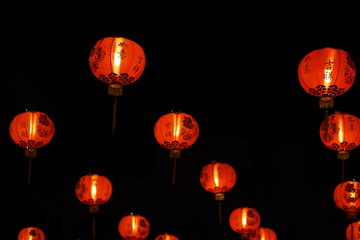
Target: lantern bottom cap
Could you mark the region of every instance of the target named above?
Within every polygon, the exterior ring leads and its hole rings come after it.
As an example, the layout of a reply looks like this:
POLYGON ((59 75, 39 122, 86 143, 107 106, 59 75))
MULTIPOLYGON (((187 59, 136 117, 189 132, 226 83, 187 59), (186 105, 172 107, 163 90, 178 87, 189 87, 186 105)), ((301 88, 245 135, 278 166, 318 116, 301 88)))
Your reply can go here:
POLYGON ((341 150, 337 152, 337 159, 341 160, 345 160, 349 159, 349 152, 346 150, 341 150))
POLYGON ((330 96, 322 96, 321 98, 320 96, 319 103, 319 107, 322 108, 333 108, 334 102, 334 97, 330 96))
POLYGON ((123 86, 120 84, 109 84, 108 89, 108 94, 112 96, 122 96, 123 92, 123 86))

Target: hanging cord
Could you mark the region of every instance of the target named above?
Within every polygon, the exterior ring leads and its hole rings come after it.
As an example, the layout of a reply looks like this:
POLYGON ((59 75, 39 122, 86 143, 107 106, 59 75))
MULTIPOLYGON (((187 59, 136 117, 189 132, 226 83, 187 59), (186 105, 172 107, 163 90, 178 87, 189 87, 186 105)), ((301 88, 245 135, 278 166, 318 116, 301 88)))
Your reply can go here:
POLYGON ((218 219, 219 217, 218 221, 219 219, 219 224, 222 224, 222 210, 221 201, 218 201, 218 219))
POLYGON ((31 182, 31 178, 32 164, 32 158, 29 158, 29 162, 28 173, 28 184, 29 186, 31 182))
POLYGON ((95 214, 93 214, 92 221, 92 236, 93 240, 97 239, 96 238, 96 225, 95 214))
POLYGON ((344 182, 345 169, 345 165, 344 167, 345 164, 345 161, 343 160, 341 160, 341 179, 340 183, 344 182))
POLYGON ((113 111, 112 127, 112 132, 113 136, 115 134, 116 124, 117 107, 117 97, 115 96, 114 95, 113 111))
POLYGON ((173 164, 172 173, 172 177, 171 186, 174 186, 175 185, 176 173, 176 158, 173 158, 173 162, 172 166, 173 164))

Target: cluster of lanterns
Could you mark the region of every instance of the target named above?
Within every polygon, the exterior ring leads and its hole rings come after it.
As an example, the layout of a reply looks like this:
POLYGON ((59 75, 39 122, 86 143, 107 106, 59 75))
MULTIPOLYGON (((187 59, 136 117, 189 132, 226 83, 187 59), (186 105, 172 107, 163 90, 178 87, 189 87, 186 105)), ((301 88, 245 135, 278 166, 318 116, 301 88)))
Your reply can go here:
POLYGON ((319 107, 325 110, 325 118, 320 125, 319 133, 322 143, 328 148, 337 152, 337 157, 342 163, 340 183, 334 188, 333 199, 337 207, 347 213, 347 219, 353 221, 346 230, 346 236, 347 240, 356 240, 360 239, 360 233, 359 222, 357 219, 357 213, 360 212, 360 182, 353 180, 349 181, 345 181, 345 176, 344 161, 349 159, 349 152, 359 146, 360 142, 360 118, 351 114, 337 111, 331 114, 327 111, 334 107, 334 98, 347 92, 353 84, 355 79, 356 71, 354 62, 348 53, 344 50, 327 47, 315 50, 307 54, 301 61, 298 67, 298 75, 300 83, 304 90, 310 94, 319 98, 319 107))
MULTIPOLYGON (((141 75, 144 69, 146 60, 143 49, 136 43, 131 40, 120 37, 106 37, 98 41, 92 49, 89 58, 89 65, 94 76, 108 85, 108 94, 114 97, 114 104, 112 133, 114 133, 116 120, 116 97, 121 96, 123 92, 123 87, 136 81, 141 75)), ((154 136, 160 146, 169 150, 173 165, 171 185, 175 185, 176 167, 176 160, 180 158, 183 150, 188 148, 195 143, 199 135, 199 127, 197 121, 189 114, 182 112, 171 112, 160 117, 154 127, 154 136)), ((9 130, 12 140, 19 146, 25 149, 25 157, 29 158, 29 165, 28 184, 31 184, 31 160, 37 156, 37 150, 52 141, 55 131, 54 123, 47 114, 37 111, 26 111, 15 116, 11 122, 9 130)), ((75 186, 75 193, 78 200, 89 206, 89 212, 93 214, 93 239, 96 239, 95 224, 95 214, 99 212, 99 206, 105 203, 111 198, 113 189, 112 183, 107 177, 97 174, 89 173, 78 180, 75 186)), ((215 200, 219 202, 219 222, 222 222, 220 202, 225 198, 224 193, 230 190, 234 187, 237 178, 235 169, 230 164, 213 161, 202 168, 200 175, 200 184, 207 191, 215 194, 215 200)), ((260 215, 255 209, 244 207, 233 210, 229 218, 230 227, 237 233, 241 234, 242 239, 263 240, 276 240, 276 233, 270 229, 260 227, 260 215)), ((131 214, 120 219, 118 226, 118 231, 122 238, 126 239, 141 240, 145 239, 150 231, 150 224, 146 218, 138 214, 131 214)), ((40 229, 32 225, 21 230, 18 235, 18 240, 28 240, 32 239, 45 240, 45 233, 40 229)), ((154 240, 179 240, 175 235, 165 233, 157 236, 154 240)))

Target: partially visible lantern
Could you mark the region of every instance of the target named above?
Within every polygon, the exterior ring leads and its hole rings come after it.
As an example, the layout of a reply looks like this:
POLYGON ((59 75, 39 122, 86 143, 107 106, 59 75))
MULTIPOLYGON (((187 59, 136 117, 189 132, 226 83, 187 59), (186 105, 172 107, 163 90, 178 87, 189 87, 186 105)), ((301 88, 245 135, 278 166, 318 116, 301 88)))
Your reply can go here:
POLYGON ((345 160, 349 158, 349 151, 354 149, 358 147, 360 143, 360 119, 353 115, 346 113, 337 112, 326 117, 321 124, 320 129, 320 137, 325 146, 333 150, 337 151, 337 158, 341 160, 345 160))
POLYGON ((247 207, 239 207, 241 208, 234 209, 230 214, 229 219, 229 223, 232 230, 240 234, 241 235, 241 239, 245 240, 249 239, 251 234, 253 233, 259 228, 261 220, 260 216, 258 212, 258 211, 253 208, 247 207))
POLYGON ((356 221, 349 224, 346 229, 346 239, 349 240, 360 240, 360 221, 356 221))
POLYGON ((20 231, 18 234, 18 240, 45 240, 45 235, 43 231, 40 228, 31 226, 32 227, 26 227, 20 230, 20 231))
POLYGON ((141 240, 145 239, 148 235, 150 231, 150 224, 146 218, 138 214, 135 215, 131 213, 132 214, 123 217, 118 224, 118 230, 122 238, 126 239, 127 240, 141 240))
POLYGON ((112 194, 112 185, 110 181, 107 177, 101 175, 95 174, 89 174, 84 176, 83 176, 77 181, 75 189, 76 196, 79 201, 90 206, 90 213, 96 213, 99 209, 99 205, 106 203, 110 198, 112 194))
POLYGON ((180 239, 175 236, 171 234, 165 233, 160 235, 159 235, 154 239, 157 240, 178 240, 180 239))
POLYGON ((116 97, 123 95, 123 86, 128 85, 138 80, 143 73, 146 63, 145 54, 141 46, 132 40, 122 37, 106 37, 97 41, 96 43, 92 48, 89 57, 89 64, 92 72, 96 78, 105 83, 108 84, 108 94, 114 97, 113 114, 112 133, 114 134, 116 126, 116 116, 117 102, 116 97))
POLYGON ((224 193, 229 191, 235 186, 237 177, 235 169, 229 164, 220 162, 213 161, 213 162, 205 165, 202 169, 200 173, 200 182, 202 186, 205 190, 209 192, 214 193, 215 199, 219 204, 219 223, 222 223, 221 201, 225 199, 225 195, 224 193))
POLYGON ((357 217, 357 213, 360 212, 360 182, 354 181, 346 181, 337 185, 333 192, 334 201, 338 208, 347 213, 347 218, 351 220, 355 220, 357 217))
POLYGON ((181 158, 181 151, 193 145, 197 139, 199 135, 199 128, 198 124, 194 118, 190 115, 186 113, 182 112, 171 112, 160 117, 157 121, 154 127, 154 134, 157 141, 161 146, 165 148, 170 150, 170 158, 173 159, 173 176, 172 183, 173 185, 175 180, 176 164, 176 159, 181 158))
POLYGON ((9 128, 10 136, 16 145, 25 149, 25 157, 29 158, 29 163, 28 184, 30 184, 31 174, 32 158, 37 157, 37 149, 42 147, 48 144, 52 139, 54 135, 55 129, 53 122, 50 117, 46 114, 42 112, 36 111, 26 111, 15 116, 12 120, 9 128))
POLYGON ((250 240, 277 240, 277 236, 275 231, 267 227, 259 227, 257 230, 250 235, 250 240))
POLYGON ((355 63, 347 52, 345 50, 328 47, 323 48, 312 51, 303 57, 298 67, 298 78, 303 89, 308 93, 319 98, 319 104, 320 108, 329 108, 333 107, 334 97, 341 95, 347 91, 353 84, 355 79, 356 71, 355 63))

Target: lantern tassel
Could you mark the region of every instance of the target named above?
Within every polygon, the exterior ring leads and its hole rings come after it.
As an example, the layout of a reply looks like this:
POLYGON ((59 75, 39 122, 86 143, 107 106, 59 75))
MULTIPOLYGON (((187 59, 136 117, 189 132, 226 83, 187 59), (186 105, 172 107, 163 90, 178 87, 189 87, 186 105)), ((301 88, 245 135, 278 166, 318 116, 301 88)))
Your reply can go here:
POLYGON ((173 161, 172 177, 171 187, 172 186, 176 185, 175 184, 176 174, 176 158, 174 158, 173 161))
POLYGON ((112 127, 112 133, 114 136, 116 127, 116 122, 117 106, 117 100, 116 96, 114 96, 113 111, 112 127))
POLYGON ((32 158, 29 158, 29 162, 28 173, 28 184, 29 186, 31 182, 31 178, 32 164, 32 158))
POLYGON ((341 160, 341 165, 342 163, 341 170, 341 183, 344 182, 345 168, 344 163, 346 162, 343 160, 341 160))
POLYGON ((218 216, 219 224, 222 224, 222 210, 221 201, 218 201, 218 216))
POLYGON ((96 227, 95 214, 93 214, 92 223, 92 229, 93 227, 92 232, 92 238, 95 240, 96 238, 96 227))

